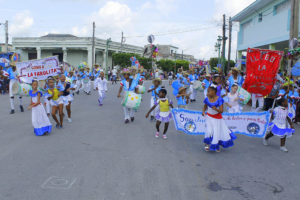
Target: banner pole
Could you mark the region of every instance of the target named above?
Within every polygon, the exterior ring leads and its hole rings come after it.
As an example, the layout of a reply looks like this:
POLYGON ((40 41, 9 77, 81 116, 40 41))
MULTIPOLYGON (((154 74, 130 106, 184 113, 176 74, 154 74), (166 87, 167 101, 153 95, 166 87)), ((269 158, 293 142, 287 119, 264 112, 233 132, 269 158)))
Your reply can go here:
MULTIPOLYGON (((274 99, 273 104, 271 110, 273 110, 276 102, 278 100, 274 99)), ((269 124, 272 116, 272 112, 269 117, 269 124)), ((265 139, 266 135, 266 133, 264 137, 265 139)), ((269 111, 268 110, 268 112, 269 112, 269 111)))

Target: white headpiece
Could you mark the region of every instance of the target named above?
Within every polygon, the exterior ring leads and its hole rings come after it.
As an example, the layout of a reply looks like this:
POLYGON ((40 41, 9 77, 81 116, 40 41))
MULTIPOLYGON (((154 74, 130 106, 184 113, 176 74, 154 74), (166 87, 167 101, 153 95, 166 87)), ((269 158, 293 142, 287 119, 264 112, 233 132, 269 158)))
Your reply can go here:
POLYGON ((210 87, 217 88, 217 85, 216 85, 212 83, 210 86, 210 87))

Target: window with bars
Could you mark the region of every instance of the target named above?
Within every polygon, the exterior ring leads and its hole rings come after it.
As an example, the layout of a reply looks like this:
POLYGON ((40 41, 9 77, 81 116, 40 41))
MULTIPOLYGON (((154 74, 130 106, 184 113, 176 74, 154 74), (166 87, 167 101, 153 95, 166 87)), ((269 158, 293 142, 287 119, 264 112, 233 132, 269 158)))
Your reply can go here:
POLYGON ((251 20, 247 22, 242 25, 242 33, 241 44, 244 44, 244 36, 245 30, 251 26, 252 24, 252 20, 251 20))
POLYGON ((262 22, 263 15, 261 14, 263 13, 259 14, 258 18, 258 22, 262 22))
POLYGON ((276 6, 275 5, 275 10, 276 14, 282 13, 283 12, 291 8, 291 0, 289 0, 287 1, 276 6))

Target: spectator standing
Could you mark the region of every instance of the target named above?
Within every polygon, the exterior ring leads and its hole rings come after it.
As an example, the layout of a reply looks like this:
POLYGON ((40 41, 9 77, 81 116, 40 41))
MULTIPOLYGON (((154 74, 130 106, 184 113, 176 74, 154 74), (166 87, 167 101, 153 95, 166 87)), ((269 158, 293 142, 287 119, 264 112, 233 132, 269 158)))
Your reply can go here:
POLYGON ((108 67, 108 79, 110 82, 111 79, 111 74, 112 76, 111 72, 112 74, 110 67, 108 67))
POLYGON ((117 75, 117 71, 115 66, 114 69, 112 71, 112 84, 115 82, 117 85, 116 79, 117 75))
POLYGON ((169 85, 172 85, 173 75, 172 71, 171 71, 168 73, 169 85))

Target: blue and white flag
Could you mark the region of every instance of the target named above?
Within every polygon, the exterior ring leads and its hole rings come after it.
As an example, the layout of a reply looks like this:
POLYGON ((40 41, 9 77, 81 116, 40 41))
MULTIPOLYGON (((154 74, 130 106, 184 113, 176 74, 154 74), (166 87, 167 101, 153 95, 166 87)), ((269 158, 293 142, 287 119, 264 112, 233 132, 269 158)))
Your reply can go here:
MULTIPOLYGON (((270 112, 259 112, 261 113, 253 112, 244 112, 242 113, 222 113, 223 119, 228 127, 233 133, 245 135, 251 137, 255 137, 262 138, 265 136, 269 122, 269 118, 270 112)), ((173 117, 176 130, 182 131, 189 135, 204 135, 206 131, 206 117, 202 116, 202 112, 198 111, 193 111, 181 109, 173 109, 172 112, 173 117)))

